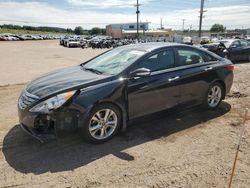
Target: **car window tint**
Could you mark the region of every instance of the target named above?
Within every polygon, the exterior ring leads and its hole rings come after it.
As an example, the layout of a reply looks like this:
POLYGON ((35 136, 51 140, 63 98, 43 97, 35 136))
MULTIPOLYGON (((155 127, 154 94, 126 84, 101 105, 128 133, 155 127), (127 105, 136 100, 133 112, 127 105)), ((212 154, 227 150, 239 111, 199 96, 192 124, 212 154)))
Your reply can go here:
MULTIPOLYGON (((179 60, 179 66, 183 66, 188 65, 197 64, 207 62, 203 59, 205 59, 203 56, 202 52, 196 51, 198 50, 190 49, 178 49, 177 52, 178 52, 179 60)), ((209 61, 209 59, 206 60, 209 61)))
POLYGON ((166 69, 173 68, 174 66, 174 51, 170 49, 168 49, 158 52, 143 60, 137 68, 145 68, 150 69, 153 73, 153 71, 157 71, 166 69))
POLYGON ((234 41, 231 46, 240 47, 241 45, 239 41, 234 41))
POLYGON ((211 55, 205 52, 202 52, 203 57, 202 55, 204 62, 207 62, 216 61, 217 59, 211 55))
POLYGON ((249 45, 247 41, 242 41, 244 40, 240 41, 241 45, 241 47, 245 47, 249 45))

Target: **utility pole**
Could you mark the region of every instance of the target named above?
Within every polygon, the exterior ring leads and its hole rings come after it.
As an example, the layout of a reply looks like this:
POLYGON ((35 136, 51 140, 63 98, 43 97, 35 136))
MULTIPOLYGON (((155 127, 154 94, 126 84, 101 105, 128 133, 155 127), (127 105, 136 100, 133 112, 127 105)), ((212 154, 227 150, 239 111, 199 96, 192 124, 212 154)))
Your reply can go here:
POLYGON ((163 29, 162 19, 161 17, 160 28, 161 29, 163 29))
POLYGON ((139 0, 137 0, 137 4, 135 5, 136 9, 137 19, 137 39, 139 39, 139 17, 140 11, 139 10, 139 6, 141 6, 141 4, 139 4, 139 0))
POLYGON ((200 14, 200 18, 199 27, 199 37, 201 37, 202 23, 204 8, 204 0, 201 0, 200 14))
POLYGON ((183 21, 182 26, 182 30, 184 33, 184 28, 186 19, 182 19, 182 23, 183 21))

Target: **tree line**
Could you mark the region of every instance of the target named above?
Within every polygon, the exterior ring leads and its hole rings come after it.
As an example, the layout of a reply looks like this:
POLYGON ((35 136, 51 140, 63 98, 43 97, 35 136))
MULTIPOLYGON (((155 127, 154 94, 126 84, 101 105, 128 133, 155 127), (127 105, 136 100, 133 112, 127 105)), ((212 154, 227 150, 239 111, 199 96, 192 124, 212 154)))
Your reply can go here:
POLYGON ((106 31, 105 29, 101 28, 95 27, 89 30, 85 30, 80 26, 74 28, 76 29, 66 28, 68 29, 58 27, 40 26, 36 27, 32 26, 28 26, 24 25, 24 26, 8 24, 3 24, 5 25, 0 25, 0 28, 9 29, 21 30, 34 31, 48 32, 61 33, 73 34, 80 35, 101 35, 99 34, 105 35, 106 31))
MULTIPOLYGON (((24 26, 8 24, 3 24, 5 25, 0 25, 0 28, 13 29, 18 30, 37 31, 46 32, 63 33, 81 35, 104 35, 106 34, 106 30, 102 28, 96 27, 93 28, 89 30, 85 30, 80 26, 75 27, 75 29, 67 28, 68 29, 56 27, 41 26, 37 27, 31 26, 24 26)), ((225 32, 227 28, 220 24, 215 24, 210 28, 210 32, 225 32)))

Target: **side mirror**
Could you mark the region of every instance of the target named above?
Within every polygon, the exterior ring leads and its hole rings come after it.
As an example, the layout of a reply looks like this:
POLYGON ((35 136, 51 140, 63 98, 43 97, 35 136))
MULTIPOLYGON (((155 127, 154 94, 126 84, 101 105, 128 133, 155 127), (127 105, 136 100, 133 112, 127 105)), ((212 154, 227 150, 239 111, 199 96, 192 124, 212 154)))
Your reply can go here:
POLYGON ((145 68, 140 68, 135 70, 131 72, 130 71, 129 77, 132 78, 142 78, 150 76, 151 72, 149 69, 145 68))

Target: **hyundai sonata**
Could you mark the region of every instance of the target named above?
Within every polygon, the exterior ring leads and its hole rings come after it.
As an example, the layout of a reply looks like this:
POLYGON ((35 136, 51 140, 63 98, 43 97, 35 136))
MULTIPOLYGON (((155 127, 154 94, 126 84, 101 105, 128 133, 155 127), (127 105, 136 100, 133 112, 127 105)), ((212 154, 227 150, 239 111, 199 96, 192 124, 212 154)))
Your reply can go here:
POLYGON ((202 105, 207 109, 212 110, 219 106, 221 102, 229 91, 232 85, 234 67, 230 61, 216 55, 211 52, 194 47, 185 45, 170 43, 149 43, 145 44, 138 44, 119 47, 104 53, 80 65, 67 68, 50 73, 34 80, 25 87, 20 96, 18 103, 19 118, 21 127, 28 133, 41 141, 54 137, 62 131, 78 130, 86 140, 94 143, 98 143, 106 141, 112 138, 120 130, 125 130, 128 122, 132 119, 168 109, 189 107, 198 105, 202 105))

